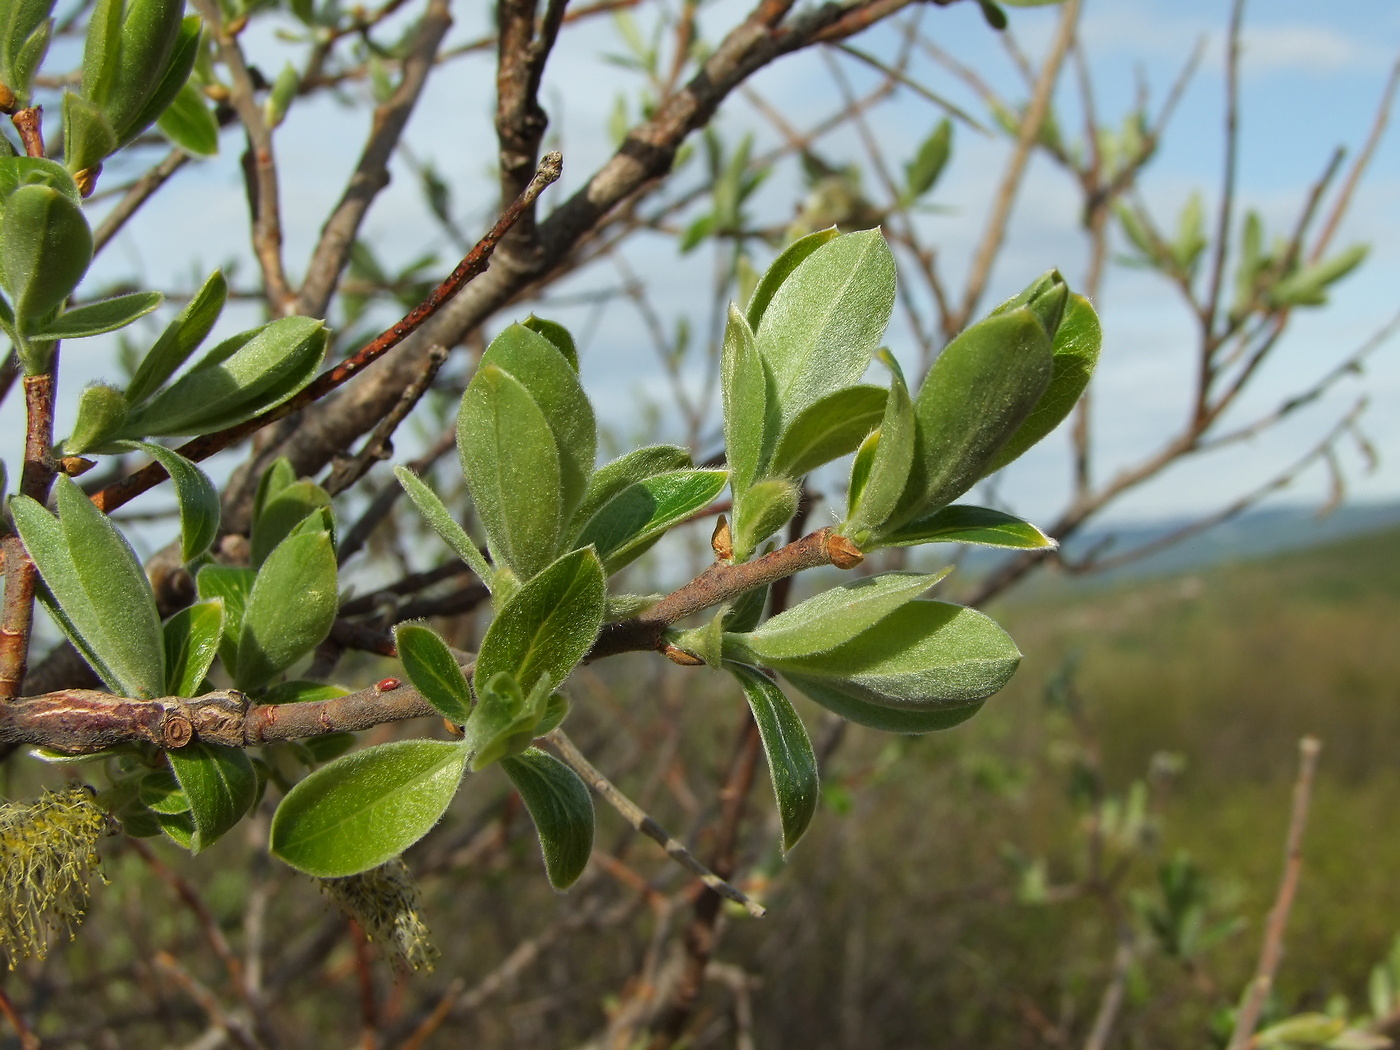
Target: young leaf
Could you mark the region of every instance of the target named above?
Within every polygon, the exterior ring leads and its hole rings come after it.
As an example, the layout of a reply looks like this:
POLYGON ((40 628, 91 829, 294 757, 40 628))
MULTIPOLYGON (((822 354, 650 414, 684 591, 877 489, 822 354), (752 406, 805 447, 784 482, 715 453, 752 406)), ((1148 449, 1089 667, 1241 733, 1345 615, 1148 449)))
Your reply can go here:
POLYGON ((784 672, 782 676, 806 696, 833 713, 854 723, 883 732, 905 735, 918 735, 948 729, 965 722, 980 710, 985 700, 959 706, 921 710, 897 709, 869 702, 840 689, 840 684, 824 678, 807 677, 795 672, 784 672))
POLYGON ((556 322, 532 314, 521 324, 526 328, 547 338, 565 358, 576 373, 579 368, 579 357, 573 337, 566 327, 556 322))
POLYGON ((107 443, 111 436, 120 430, 126 419, 128 408, 123 392, 100 383, 85 388, 80 395, 77 416, 72 434, 63 444, 65 454, 78 455, 107 443))
POLYGON ((574 772, 553 756, 532 747, 517 757, 503 759, 501 763, 531 815, 539 838, 547 874, 551 884, 557 890, 566 890, 582 874, 591 853, 595 826, 592 800, 587 788, 574 772))
POLYGON ((1053 340, 1051 377, 1045 391, 1023 423, 984 468, 983 476, 990 475, 1014 460, 1054 430, 1071 412, 1087 387, 1097 362, 1102 342, 1102 330, 1096 313, 1087 298, 1073 293, 1068 300, 1053 340))
POLYGON ((895 511, 907 487, 917 450, 917 426, 914 407, 901 371, 892 355, 882 350, 881 357, 892 369, 892 381, 878 435, 869 445, 863 443, 853 464, 848 500, 849 516, 843 530, 860 547, 864 548, 872 532, 877 531, 895 511))
POLYGON ((191 844, 192 852, 200 852, 237 824, 252 806, 257 794, 257 776, 251 761, 243 749, 196 741, 181 748, 167 751, 167 758, 189 802, 195 831, 191 844))
POLYGON ((103 300, 65 311, 56 318, 38 327, 30 337, 51 340, 85 338, 117 330, 130 324, 155 309, 165 298, 160 292, 138 292, 103 300))
POLYGON ((683 470, 656 475, 634 483, 615 495, 584 525, 577 540, 579 546, 593 545, 603 562, 605 573, 610 575, 639 556, 670 528, 707 506, 723 488, 728 478, 727 472, 722 470, 683 470))
POLYGON ((92 236, 81 208, 65 193, 46 184, 23 184, 7 196, 0 218, 0 281, 9 295, 17 328, 24 334, 33 334, 48 315, 66 299, 84 275, 92 259, 92 236))
POLYGON ((573 518, 575 525, 586 523, 601 506, 631 484, 659 474, 692 467, 691 457, 686 450, 674 445, 655 445, 639 448, 616 459, 597 470, 591 477, 587 491, 573 518))
POLYGON ((795 241, 780 253, 761 278, 748 302, 746 317, 750 329, 757 330, 768 306, 778 289, 801 263, 818 249, 839 235, 839 231, 834 227, 809 234, 795 241))
POLYGON ((279 805, 271 824, 270 851, 296 869, 320 878, 345 877, 370 869, 398 855, 422 838, 442 816, 458 789, 469 753, 460 744, 416 739, 380 745, 346 755, 318 769, 294 786, 279 805))
POLYGON ((588 651, 601 628, 605 607, 605 584, 603 567, 592 549, 580 549, 563 556, 525 584, 502 606, 483 637, 472 680, 478 691, 499 672, 509 673, 526 693, 533 690, 539 679, 547 677, 556 688, 588 651))
POLYGON ((268 683, 272 678, 315 647, 328 634, 339 604, 335 555, 328 533, 318 531, 289 537, 270 553, 258 573, 243 613, 237 648, 237 665, 229 670, 239 688, 249 692, 268 683))
POLYGON ((253 520, 250 541, 252 565, 256 568, 261 565, 271 552, 308 516, 331 508, 331 497, 324 489, 309 478, 304 478, 282 487, 259 506, 253 520))
POLYGON ((796 844, 810 823, 820 798, 819 774, 816 757, 802 721, 782 691, 764 675, 746 666, 730 664, 729 669, 739 682, 759 730, 778 807, 783 834, 783 851, 787 852, 796 844))
POLYGON ((394 629, 397 651, 407 676, 414 687, 444 718, 457 725, 464 725, 472 714, 470 688, 456 658, 436 632, 422 624, 400 623, 394 629))
POLYGON ((129 402, 137 406, 150 397, 188 358, 208 334, 217 320, 227 297, 227 283, 221 272, 216 270, 163 332, 141 362, 126 392, 129 402))
POLYGON ((173 383, 131 413, 122 435, 132 437, 189 435, 209 432, 238 424, 289 399, 314 378, 325 352, 329 336, 322 321, 300 316, 283 318, 220 343, 173 383))
POLYGON ((883 546, 906 546, 939 542, 972 544, 1015 549, 1053 549, 1059 545, 1030 522, 996 510, 969 505, 948 505, 928 516, 907 523, 881 539, 883 546))
POLYGON ((522 325, 516 324, 507 328, 495 338, 482 356, 481 367, 495 366, 519 380, 544 415, 558 450, 563 500, 562 518, 568 520, 583 497, 596 457, 596 426, 592 407, 578 379, 576 369, 550 340, 522 325))
POLYGON ((158 127, 174 144, 189 153, 198 156, 212 156, 218 153, 219 125, 193 80, 186 82, 169 106, 157 120, 158 127))
POLYGON ((538 734, 537 728, 548 709, 551 685, 547 677, 540 679, 527 698, 514 677, 506 671, 494 675, 478 688, 478 702, 463 726, 463 745, 472 756, 470 767, 474 772, 527 749, 538 734))
POLYGON ((874 627, 900 607, 912 601, 949 574, 951 567, 932 574, 893 572, 862 578, 822 592, 774 616, 741 639, 743 646, 764 663, 827 652, 874 627))
MULTIPOLYGON (((993 620, 974 610, 935 601, 913 600, 895 610, 871 628, 848 641, 824 652, 787 658, 762 658, 763 663, 783 673, 802 688, 814 680, 830 690, 862 702, 902 711, 922 712, 967 706, 994 694, 1007 682, 1021 659, 1015 644, 993 620)), ((733 658, 753 663, 756 655, 748 652, 742 636, 733 636, 733 658)))
POLYGON ((463 397, 457 427, 458 452, 471 496, 485 529, 494 563, 510 567, 521 579, 528 579, 553 561, 560 542, 563 519, 562 472, 559 453, 546 416, 521 381, 493 364, 479 368, 463 397))
POLYGON ((138 787, 138 794, 141 804, 157 813, 170 815, 190 812, 191 805, 188 797, 182 789, 173 772, 167 768, 161 768, 150 772, 141 777, 138 787))
POLYGON ((785 478, 767 478, 754 483, 745 491, 735 511, 733 540, 734 558, 736 562, 746 561, 761 542, 785 525, 797 511, 799 491, 797 483, 785 478))
POLYGON ((18 496, 11 502, 16 525, 45 582, 73 629, 81 634, 86 648, 99 656, 101 663, 117 680, 107 682, 125 696, 148 698, 163 695, 165 684, 163 635, 151 587, 136 555, 118 529, 66 475, 60 475, 55 485, 59 532, 40 522, 39 517, 53 521, 37 502, 18 496))
POLYGON ((237 665, 238 641, 242 633, 242 622, 248 599, 257 577, 256 571, 248 568, 212 564, 201 567, 196 577, 196 589, 200 598, 205 601, 217 599, 222 601, 224 610, 223 634, 219 644, 219 654, 229 673, 237 665))
POLYGON ((1029 415, 1048 385, 1053 365, 1050 340, 1038 315, 1028 304, 1002 314, 994 314, 968 328, 945 348, 926 378, 915 403, 919 437, 919 475, 906 492, 896 517, 903 520, 933 512, 966 491, 1029 415))
POLYGON ((756 332, 757 349, 771 369, 779 415, 785 429, 805 408, 831 393, 860 381, 892 313, 895 293, 895 268, 892 254, 878 229, 843 235, 817 248, 782 282, 765 311, 756 332))
POLYGON ((856 450, 865 437, 879 425, 885 410, 887 395, 883 388, 867 385, 858 385, 845 388, 828 395, 805 409, 784 432, 773 454, 770 469, 773 474, 796 479, 825 463, 856 450))
POLYGON ((224 606, 220 598, 193 604, 173 614, 162 626, 166 664, 166 693, 173 696, 190 697, 198 695, 213 660, 217 653, 223 632, 224 606))
POLYGON ((1311 305, 1324 305, 1327 300, 1326 290, 1362 263, 1370 250, 1366 244, 1357 244, 1325 260, 1301 267, 1273 286, 1269 291, 1270 303, 1276 306, 1311 305))
POLYGON ((768 369, 757 349, 753 332, 737 308, 731 302, 721 354, 721 380, 726 458, 737 499, 743 493, 763 469, 776 436, 777 412, 768 369))
POLYGON ((951 121, 945 117, 919 148, 915 156, 905 167, 906 183, 903 198, 910 204, 933 188, 945 167, 951 152, 952 130, 951 121))
POLYGON ((395 476, 430 526, 473 571, 489 589, 494 575, 494 571, 474 542, 435 493, 415 474, 405 465, 395 467, 395 476))
POLYGON ((218 494, 209 478, 192 462, 173 450, 155 443, 140 441, 121 441, 112 443, 117 447, 142 450, 162 465, 171 477, 179 508, 182 563, 187 564, 206 552, 217 537, 221 511, 218 494))

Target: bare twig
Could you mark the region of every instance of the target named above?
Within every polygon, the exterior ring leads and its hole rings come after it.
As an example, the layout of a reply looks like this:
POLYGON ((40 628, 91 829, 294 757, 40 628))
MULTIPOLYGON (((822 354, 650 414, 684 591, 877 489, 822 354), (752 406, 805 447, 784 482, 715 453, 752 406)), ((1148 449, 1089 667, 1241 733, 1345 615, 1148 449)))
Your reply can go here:
POLYGON ((728 882, 718 876, 703 864, 684 846, 624 794, 593 765, 559 728, 546 737, 559 753, 560 757, 602 798, 610 805, 637 831, 656 842, 674 860, 720 896, 740 904, 754 917, 764 917, 766 910, 728 882))
POLYGON ((1128 978, 1135 956, 1131 927, 1125 927, 1119 934, 1118 942, 1114 957, 1111 978, 1105 989, 1089 1035, 1084 1045, 1084 1050, 1106 1050, 1109 1037, 1122 1005, 1128 978))
POLYGON ((94 254, 98 253, 163 185, 172 176, 192 158, 179 147, 173 149, 158 163, 139 177, 129 188, 93 232, 94 254))
POLYGON ((15 1032, 22 1050, 42 1050, 42 1042, 29 1026, 22 1015, 1 987, 0 989, 0 1013, 9 1021, 15 1032))
POLYGON ((1228 1050, 1246 1050, 1250 1043, 1282 957, 1284 935, 1300 876, 1302 863, 1302 842, 1321 742, 1316 738, 1309 736, 1299 741, 1299 770, 1293 793, 1293 801, 1286 841, 1284 870, 1277 895, 1266 925, 1258 966, 1238 1012, 1228 1050))
MULTIPOLYGON (((1233 216, 1238 154, 1239 78, 1240 41, 1245 0, 1234 0, 1227 37, 1226 72, 1225 156, 1222 174, 1221 197, 1215 233, 1214 256, 1212 260, 1208 291, 1202 311, 1202 331, 1207 344, 1213 339, 1224 280, 1233 216)), ((1208 369, 1210 353, 1202 354, 1202 367, 1208 369)))

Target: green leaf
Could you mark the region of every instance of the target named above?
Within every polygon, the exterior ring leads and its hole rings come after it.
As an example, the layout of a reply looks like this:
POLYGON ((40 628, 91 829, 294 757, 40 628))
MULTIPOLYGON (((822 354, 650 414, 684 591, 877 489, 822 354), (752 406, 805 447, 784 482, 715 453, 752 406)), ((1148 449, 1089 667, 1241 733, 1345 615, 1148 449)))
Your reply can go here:
POLYGON ((1026 419, 1047 388, 1053 366, 1050 341, 1037 313, 1028 305, 988 317, 968 328, 948 345, 932 367, 915 402, 919 439, 916 468, 893 524, 932 512, 965 492, 1026 419))
POLYGON ((579 357, 573 337, 566 327, 556 322, 532 314, 521 324, 526 328, 541 335, 550 341, 565 358, 577 373, 579 367, 579 357))
POLYGON ((304 478, 282 487, 274 494, 265 499, 255 515, 252 526, 250 543, 252 566, 259 567, 272 551, 309 516, 331 508, 331 497, 323 488, 310 479, 304 478))
MULTIPOLYGON (((261 702, 267 704, 281 704, 319 701, 337 698, 348 694, 349 690, 341 686, 302 679, 294 679, 281 682, 263 692, 260 697, 261 702)), ((301 741, 308 744, 326 737, 313 737, 301 741)))
POLYGON ((223 631, 224 605, 220 598, 193 604, 173 614, 163 625, 163 633, 166 669, 166 693, 173 696, 193 697, 198 695, 218 650, 223 631))
POLYGON ((807 828, 816 810, 820 797, 819 775, 816 757, 802 721, 782 691, 763 674, 742 665, 729 665, 729 669, 739 682, 759 730, 782 825, 784 853, 794 847, 807 828))
POLYGON ((849 694, 829 679, 806 677, 794 672, 784 672, 784 677, 806 696, 833 713, 854 723, 879 731, 904 735, 917 735, 952 728, 968 720, 980 710, 984 702, 976 702, 966 705, 926 710, 903 710, 872 703, 849 694))
POLYGON ((795 241, 780 253, 761 278, 748 302, 746 317, 750 329, 757 330, 764 314, 778 289, 791 275, 796 268, 819 248, 839 236, 839 231, 834 227, 809 234, 795 241))
POLYGON ((139 75, 145 82, 145 101, 131 117, 124 117, 110 106, 104 107, 104 112, 117 132, 120 146, 127 144, 157 121, 176 98, 189 79, 198 55, 201 35, 201 20, 193 15, 182 18, 183 0, 147 0, 130 6, 128 12, 139 12, 144 8, 163 7, 163 11, 143 28, 138 17, 127 17, 124 24, 121 63, 123 67, 131 66, 142 71, 139 75), (157 18, 163 32, 173 30, 173 42, 164 61, 158 66, 136 57, 133 42, 144 43, 151 39, 157 18), (160 76, 153 83, 149 73, 157 70, 160 76))
POLYGON ((915 599, 949 574, 951 567, 932 574, 893 572, 862 578, 822 592, 772 617, 752 632, 738 639, 747 651, 764 663, 807 656, 829 651, 874 627, 896 610, 915 599))
MULTIPOLYGON (((855 700, 900 711, 924 712, 962 707, 979 702, 999 690, 1014 672, 1021 655, 1012 641, 993 620, 974 610, 929 600, 913 600, 900 607, 871 628, 843 644, 823 652, 783 659, 762 658, 762 663, 783 673, 819 703, 825 702, 806 687, 813 682, 855 700)), ((757 654, 745 655, 742 637, 735 636, 740 644, 734 647, 736 658, 753 663, 757 654)))
POLYGON ((63 626, 85 654, 96 657, 95 671, 116 691, 125 696, 147 699, 163 695, 165 686, 163 634, 150 585, 133 550, 117 528, 67 475, 59 475, 55 484, 58 525, 36 501, 18 496, 10 501, 15 524, 48 589, 64 615, 63 626))
POLYGON ((762 541, 783 527, 796 513, 800 493, 799 486, 788 478, 767 478, 753 483, 736 502, 733 535, 734 558, 736 562, 745 562, 762 541))
POLYGON ((1071 294, 1053 339, 1051 376, 1045 391, 1023 423, 984 469, 984 476, 995 472, 1014 460, 1050 433, 1069 415, 1087 387, 1097 363, 1102 342, 1102 329, 1096 313, 1087 299, 1077 294, 1071 294))
POLYGON ((190 79, 184 85, 169 106, 157 120, 158 127, 174 144, 189 153, 198 156, 213 156, 219 152, 219 126, 197 85, 190 79))
POLYGON ((137 292, 110 298, 65 311, 56 318, 40 326, 32 333, 32 337, 51 340, 83 338, 111 332, 126 326, 155 309, 165 298, 160 292, 137 292))
POLYGON ((257 796, 257 776, 251 761, 243 749, 196 741, 181 748, 167 751, 169 762, 189 802, 196 831, 190 847, 195 854, 206 848, 239 822, 252 806, 257 796))
POLYGON ((567 889, 582 874, 591 853, 595 826, 592 799, 586 787, 574 772, 551 755, 533 748, 516 757, 504 759, 501 763, 531 815, 539 838, 549 882, 557 890, 567 889))
POLYGON ((210 479, 192 462, 173 450, 154 443, 141 441, 122 441, 114 443, 119 447, 142 450, 160 463, 171 477, 178 502, 181 526, 181 546, 182 562, 187 564, 206 552, 217 538, 221 512, 218 493, 210 479))
POLYGON ((1326 289, 1349 273, 1362 263, 1370 250, 1366 244, 1356 244, 1332 257, 1313 264, 1301 267, 1273 286, 1269 293, 1270 302, 1276 306, 1311 305, 1323 305, 1327 300, 1326 289))
POLYGON ((1058 543, 1029 522, 1001 511, 970 505, 949 505, 926 517, 906 523, 880 540, 884 546, 909 546, 928 543, 958 543, 1027 550, 1056 548, 1058 543))
POLYGON ((458 662, 440 636, 430 628, 421 624, 399 623, 394 629, 398 655, 408 678, 415 688, 444 718, 457 725, 464 725, 472 713, 470 688, 458 662))
POLYGON ((258 572, 243 613, 237 648, 237 665, 229 670, 239 688, 249 692, 268 683, 271 679, 314 648, 328 634, 338 608, 336 561, 330 537, 323 530, 289 537, 273 550, 258 572))
POLYGON ((559 453, 546 416, 524 385, 515 377, 496 366, 486 365, 477 371, 463 398, 457 426, 458 451, 469 490, 486 532, 493 562, 509 567, 524 580, 534 575, 553 560, 560 543, 563 520, 562 471, 559 453))
POLYGON ((489 588, 494 576, 494 571, 476 545, 433 490, 406 466, 401 465, 394 468, 395 476, 429 525, 489 588))
POLYGON ((580 546, 594 545, 603 564, 605 573, 610 575, 639 556, 668 530, 708 505, 723 488, 728 478, 727 472, 722 470, 682 470, 655 475, 629 485, 610 500, 583 526, 577 541, 580 546))
POLYGON ((951 121, 945 117, 921 145, 914 158, 905 167, 906 181, 904 199, 911 203, 932 189, 943 171, 951 153, 952 131, 951 121))
POLYGON ((166 328, 143 359, 125 394, 132 405, 144 403, 183 364, 212 329, 221 312, 227 296, 227 283, 221 271, 216 270, 166 328))
POLYGON ((881 351, 880 357, 892 370, 891 387, 877 436, 869 444, 863 443, 853 464, 848 499, 848 519, 843 529, 858 547, 865 548, 871 534, 879 530, 895 511, 908 485, 917 450, 918 431, 914 408, 902 372, 889 351, 881 351))
POLYGON ((127 402, 121 391, 109 386, 99 384, 85 388, 79 398, 77 417, 72 435, 62 444, 66 454, 77 455, 105 444, 124 424, 127 414, 127 402))
POLYGON ((541 678, 528 697, 522 692, 519 682, 508 672, 499 672, 479 686, 477 703, 463 727, 463 745, 472 755, 470 767, 474 772, 527 749, 538 734, 537 727, 548 711, 551 683, 547 677, 541 678))
POLYGON ((773 455, 770 469, 773 474, 796 479, 823 464, 856 450, 865 437, 879 425, 885 410, 887 394, 883 388, 867 385, 856 385, 830 394, 805 409, 782 434, 773 455))
POLYGON ((596 426, 592 407, 578 379, 576 368, 548 338, 516 323, 501 332, 490 344, 481 359, 481 367, 495 366, 519 380, 544 415, 558 451, 563 500, 562 517, 567 521, 583 498, 596 458, 596 426))
POLYGON ((753 332, 736 307, 731 302, 721 353, 721 384, 724 422, 725 452, 736 497, 743 493, 763 469, 777 434, 777 404, 773 395, 768 367, 758 352, 753 332))
POLYGON ((296 67, 288 62, 278 74, 264 104, 264 120, 269 129, 274 129, 281 125, 289 107, 296 97, 300 82, 300 77, 296 67))
MULTIPOLYGON (((108 155, 115 151, 118 145, 116 134, 97 106, 72 91, 65 91, 62 97, 62 119, 64 135, 64 160, 68 168, 75 173, 97 168, 108 155)), ((94 34, 90 31, 88 35, 90 40, 94 34)))
POLYGON ((42 327, 49 314, 65 301, 84 275, 92 259, 92 236, 82 211, 66 194, 48 185, 27 184, 9 194, 0 217, 0 282, 9 295, 17 329, 24 335, 34 334, 42 327))
POLYGON ((496 674, 507 671, 526 693, 532 691, 540 678, 547 678, 556 688, 588 651, 601 628, 605 607, 605 584, 603 568, 594 550, 580 549, 563 556, 521 587, 498 611, 481 642, 472 682, 478 690, 496 674))
POLYGON ((772 371, 779 414, 785 428, 808 406, 833 392, 858 382, 868 367, 871 354, 877 348, 893 308, 895 292, 895 266, 893 257, 878 229, 843 235, 817 248, 782 282, 769 304, 756 331, 756 347, 772 371))
POLYGON ((654 445, 639 448, 616 459, 594 472, 583 500, 573 516, 575 525, 586 523, 601 506, 631 484, 662 473, 688 468, 692 466, 690 455, 685 449, 671 445, 654 445))
POLYGON ((256 571, 248 568, 212 564, 201 567, 196 576, 196 591, 202 600, 221 599, 224 609, 223 636, 219 645, 220 658, 230 673, 237 664, 238 642, 242 632, 242 622, 248 599, 257 577, 256 571))
POLYGON ((138 787, 138 796, 142 805, 157 813, 171 815, 190 812, 191 805, 188 797, 182 789, 173 772, 166 767, 151 772, 141 777, 138 787))
POLYGON ((329 339, 323 321, 300 316, 283 318, 225 341, 212 349, 177 380, 132 412, 122 436, 142 437, 202 434, 230 427, 283 403, 309 383, 319 369, 329 339))
POLYGON ((365 871, 399 855, 425 835, 441 818, 459 787, 469 753, 458 744, 417 739, 379 745, 341 757, 315 771, 292 788, 278 808, 271 825, 271 852, 299 871, 321 878, 344 877, 365 871))

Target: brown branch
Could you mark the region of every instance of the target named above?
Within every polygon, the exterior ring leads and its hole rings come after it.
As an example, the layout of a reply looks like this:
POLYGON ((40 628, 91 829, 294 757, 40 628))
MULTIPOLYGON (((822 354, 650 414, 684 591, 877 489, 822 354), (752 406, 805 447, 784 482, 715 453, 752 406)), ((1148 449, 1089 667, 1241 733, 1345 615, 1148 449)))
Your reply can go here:
POLYGON ((694 875, 707 887, 724 898, 739 904, 753 917, 762 918, 767 910, 709 869, 597 769, 561 730, 556 729, 546 737, 565 763, 578 774, 590 788, 618 812, 635 830, 653 840, 680 866, 694 875))
POLYGON ((22 1050, 42 1050, 42 1043, 29 1026, 22 1015, 1 987, 0 989, 0 1013, 9 1021, 15 1032, 22 1050))
POLYGON ((291 313, 323 317, 365 217, 376 196, 389 184, 388 166, 409 119, 417 105, 444 38, 453 23, 446 0, 431 0, 408 48, 397 89, 373 113, 369 137, 340 200, 325 223, 291 313))
POLYGON ((94 254, 99 253, 105 246, 136 213, 165 183, 172 176, 191 159, 190 155, 176 147, 154 166, 139 177, 126 191, 119 202, 107 214, 93 232, 94 254))
POLYGON ((240 1022, 225 1011, 212 991, 195 977, 170 953, 162 950, 156 953, 154 960, 156 968, 186 991, 204 1013, 211 1025, 225 1032, 243 1050, 266 1050, 265 1046, 240 1022))
MULTIPOLYGON (((560 175, 562 160, 558 153, 547 154, 530 186, 454 269, 416 308, 342 363, 326 370, 289 401, 244 423, 189 441, 177 450, 187 458, 198 462, 231 444, 315 402, 353 377, 416 331, 479 274, 485 271, 497 244, 527 206, 560 175)), ((154 462, 92 496, 94 503, 107 513, 169 477, 163 467, 154 462)))
MULTIPOLYGON (((350 528, 345 530, 337 554, 338 562, 342 564, 362 548, 375 528, 388 516, 403 493, 402 487, 396 481, 385 485, 365 509, 361 516, 350 528)), ((449 428, 427 452, 409 464, 409 468, 416 474, 421 476, 439 459, 455 446, 455 428, 449 428)))
POLYGON ((1266 925, 1258 967, 1239 1010, 1227 1050, 1246 1050, 1250 1043, 1282 957, 1283 940, 1301 872, 1302 860, 1302 845, 1318 756, 1322 744, 1317 738, 1308 736, 1299 741, 1299 772, 1294 789, 1291 815, 1287 834, 1284 869, 1277 895, 1266 925))
POLYGON ((35 106, 21 109, 11 115, 12 123, 18 133, 27 156, 41 158, 46 156, 42 127, 42 107, 35 106))
MULTIPOLYGON (((1227 37, 1226 79, 1225 154, 1221 191, 1221 200, 1215 235, 1215 249, 1211 269, 1209 289, 1202 312, 1202 331, 1208 347, 1213 336, 1224 282, 1236 190, 1238 155, 1239 66, 1244 0, 1234 0, 1227 37)), ((1202 355, 1203 379, 1209 370, 1211 353, 1202 355)), ((1202 381, 1201 388, 1205 389, 1208 384, 1202 381)))

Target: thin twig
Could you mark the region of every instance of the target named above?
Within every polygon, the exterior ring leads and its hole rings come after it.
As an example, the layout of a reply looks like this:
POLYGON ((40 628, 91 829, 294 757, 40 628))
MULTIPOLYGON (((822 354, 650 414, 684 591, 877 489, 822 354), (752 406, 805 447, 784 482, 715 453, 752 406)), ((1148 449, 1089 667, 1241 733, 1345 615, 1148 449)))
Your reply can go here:
POLYGON ((1131 926, 1120 931, 1110 980, 1104 991, 1089 1035, 1084 1045, 1084 1050, 1105 1050, 1109 1037, 1122 1005, 1128 978, 1135 956, 1131 926))
POLYGON ((173 149, 158 163, 139 177, 127 190, 118 203, 107 214, 93 232, 94 254, 99 253, 106 245, 136 213, 165 183, 173 175, 191 159, 189 154, 177 147, 173 149))
MULTIPOLYGON (((545 156, 532 183, 458 265, 416 308, 342 363, 327 370, 289 401, 244 423, 189 441, 177 450, 186 458, 198 462, 231 444, 311 404, 350 379, 421 327, 472 279, 485 270, 498 242, 546 187, 558 179, 563 161, 557 152, 545 156)), ((107 513, 169 477, 163 467, 154 462, 92 496, 95 504, 107 513)))
POLYGON ((1321 741, 1308 735, 1299 741, 1299 770, 1293 793, 1293 800, 1286 842, 1284 869, 1278 892, 1267 922, 1258 966, 1241 1005, 1227 1050, 1246 1050, 1250 1043, 1282 957, 1284 934, 1296 892, 1302 865, 1302 843, 1321 741))
POLYGON ((161 950, 155 954, 154 961, 156 968, 186 991, 205 1014, 211 1025, 224 1031, 244 1050, 266 1050, 243 1024, 225 1011, 212 991, 195 977, 171 953, 161 950))
POLYGON ((546 738, 554 746, 565 763, 583 778, 590 787, 607 802, 636 830, 659 844, 671 858, 721 896, 740 904, 754 917, 764 917, 766 910, 728 882, 718 876, 703 864, 684 846, 624 794, 587 759, 560 729, 555 729, 546 738))
POLYGON ((22 1050, 42 1050, 42 1044, 40 1040, 30 1028, 22 1015, 1 987, 0 990, 0 1013, 9 1021, 17 1036, 22 1050))
MULTIPOLYGON (((1213 339, 1224 280, 1233 215, 1233 206, 1237 185, 1239 102, 1239 67, 1242 22, 1245 0, 1234 0, 1227 37, 1226 72, 1225 156, 1222 175, 1221 198, 1215 234, 1214 255, 1211 266, 1209 289, 1202 312, 1202 331, 1208 346, 1213 339)), ((1210 353, 1203 355, 1202 366, 1208 370, 1210 353)))

